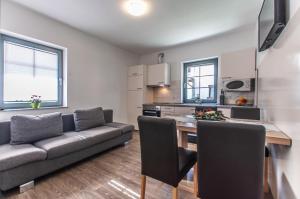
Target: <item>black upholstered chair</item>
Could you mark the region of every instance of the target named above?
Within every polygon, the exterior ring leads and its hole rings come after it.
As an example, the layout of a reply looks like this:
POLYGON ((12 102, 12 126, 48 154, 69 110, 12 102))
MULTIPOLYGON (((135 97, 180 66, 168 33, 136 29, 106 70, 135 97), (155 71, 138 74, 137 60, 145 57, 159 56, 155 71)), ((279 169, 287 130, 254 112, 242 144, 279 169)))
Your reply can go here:
MULTIPOLYGON (((231 110, 231 118, 240 119, 247 119, 256 120, 260 120, 260 110, 259 108, 247 107, 232 107, 231 110)), ((264 182, 264 192, 269 192, 268 177, 269 163, 270 153, 268 148, 266 146, 265 148, 265 163, 264 182)))
MULTIPOLYGON (((146 176, 153 178, 169 185, 173 186, 173 199, 178 198, 178 192, 177 188, 179 183, 193 166, 194 166, 196 162, 197 156, 196 152, 187 150, 183 148, 178 147, 177 136, 176 124, 175 120, 171 119, 150 117, 142 116, 138 116, 138 122, 140 133, 141 156, 142 170, 142 178, 141 195, 141 199, 145 199, 146 176)), ((197 176, 194 175, 194 179, 197 183, 197 176)), ((197 171, 196 167, 195 165, 195 171, 197 171)))
POLYGON ((235 123, 201 121, 197 123, 197 124, 198 145, 197 143, 198 159, 198 163, 199 187, 198 191, 200 199, 218 199, 222 198, 239 199, 263 199, 263 173, 264 159, 265 133, 265 127, 258 125, 251 125, 235 123))
POLYGON ((260 119, 260 110, 259 108, 249 107, 232 107, 231 110, 231 118, 242 119, 261 120, 260 119))

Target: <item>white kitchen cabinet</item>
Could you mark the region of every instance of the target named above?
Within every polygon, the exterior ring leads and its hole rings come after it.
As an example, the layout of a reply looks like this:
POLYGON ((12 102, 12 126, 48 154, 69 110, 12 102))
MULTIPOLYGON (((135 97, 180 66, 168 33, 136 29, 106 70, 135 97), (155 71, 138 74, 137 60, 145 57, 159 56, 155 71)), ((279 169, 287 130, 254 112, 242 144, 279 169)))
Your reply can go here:
POLYGON ((139 65, 137 66, 132 66, 128 67, 128 88, 127 105, 128 103, 127 109, 128 123, 134 125, 136 130, 138 130, 137 119, 138 115, 142 115, 143 105, 145 103, 152 103, 153 101, 153 91, 146 86, 147 82, 147 66, 145 65, 139 65))
POLYGON ((175 115, 181 116, 181 115, 185 116, 187 115, 191 115, 195 113, 195 107, 175 107, 175 115))
POLYGON ((165 63, 163 64, 149 65, 148 68, 148 81, 147 85, 150 86, 161 86, 170 85, 170 65, 165 63))
POLYGON ((144 86, 144 77, 140 75, 138 76, 129 76, 128 79, 128 91, 137 90, 142 90, 144 86))
POLYGON ((180 116, 193 115, 191 114, 195 113, 195 107, 185 107, 169 106, 161 106, 161 117, 172 116, 180 116))
POLYGON ((220 74, 222 79, 231 78, 255 78, 255 49, 253 48, 247 48, 249 49, 245 49, 233 52, 222 54, 221 57, 220 61, 221 61, 220 67, 221 72, 220 74))
POLYGON ((137 66, 132 66, 128 67, 128 74, 129 78, 131 76, 143 76, 144 74, 145 69, 146 71, 146 65, 135 65, 137 66))

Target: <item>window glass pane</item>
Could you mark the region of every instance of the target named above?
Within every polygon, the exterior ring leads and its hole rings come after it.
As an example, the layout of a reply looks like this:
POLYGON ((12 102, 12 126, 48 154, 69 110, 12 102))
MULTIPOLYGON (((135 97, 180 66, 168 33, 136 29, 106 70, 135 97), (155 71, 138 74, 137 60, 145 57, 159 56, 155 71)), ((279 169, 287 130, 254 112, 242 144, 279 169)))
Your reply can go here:
POLYGON ((201 66, 200 69, 200 74, 201 76, 208 75, 214 75, 214 65, 203 65, 205 66, 201 66))
POLYGON ((23 66, 27 66, 31 67, 33 64, 33 51, 32 49, 17 45, 7 42, 5 42, 4 45, 5 57, 5 61, 11 64, 21 65, 23 66))
POLYGON ((36 65, 35 72, 36 70, 35 81, 37 85, 35 89, 35 93, 37 93, 42 96, 42 99, 47 99, 47 101, 57 101, 58 99, 58 94, 57 96, 58 90, 58 56, 55 54, 50 53, 41 51, 35 51, 36 65))
POLYGON ((204 100, 207 100, 209 97, 209 88, 201 88, 200 91, 200 98, 204 100))
POLYGON ((58 55, 52 53, 41 51, 36 50, 31 48, 20 46, 16 44, 5 42, 4 55, 4 87, 3 91, 4 97, 4 103, 8 102, 12 102, 29 101, 32 94, 39 95, 44 102, 49 101, 58 101, 58 55))
POLYGON ((45 68, 53 70, 57 70, 58 64, 58 58, 57 54, 53 54, 49 52, 40 51, 36 50, 35 53, 35 65, 39 68, 45 68))
POLYGON ((214 84, 214 76, 203 76, 202 78, 201 76, 200 83, 200 87, 206 87, 213 86, 214 84))
POLYGON ((192 100, 196 98, 197 97, 199 97, 199 88, 195 89, 187 89, 187 98, 188 100, 192 100))
POLYGON ((200 77, 191 77, 187 78, 187 88, 199 88, 200 86, 200 77))
POLYGON ((200 75, 200 70, 198 66, 194 66, 192 67, 188 67, 187 70, 187 77, 201 76, 200 75))

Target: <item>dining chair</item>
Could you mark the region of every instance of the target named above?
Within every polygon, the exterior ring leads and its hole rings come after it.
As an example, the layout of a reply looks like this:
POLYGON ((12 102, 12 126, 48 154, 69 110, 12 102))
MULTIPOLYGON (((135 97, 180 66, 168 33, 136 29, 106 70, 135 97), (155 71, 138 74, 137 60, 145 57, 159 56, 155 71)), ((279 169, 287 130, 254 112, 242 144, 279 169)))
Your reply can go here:
MULTIPOLYGON (((259 108, 247 107, 232 107, 231 110, 231 118, 240 119, 261 120, 260 119, 260 110, 259 108)), ((268 174, 270 158, 270 152, 267 146, 265 146, 265 160, 264 179, 264 191, 265 193, 269 192, 268 178, 268 174)))
POLYGON ((249 107, 232 107, 231 110, 231 118, 242 119, 261 120, 260 119, 260 110, 259 108, 249 107))
POLYGON ((197 124, 197 134, 199 139, 197 140, 198 162, 198 187, 199 185, 198 191, 200 199, 218 199, 222 198, 239 199, 263 199, 263 174, 264 156, 265 136, 266 132, 264 126, 245 124, 220 122, 204 121, 199 121, 197 124))
MULTIPOLYGON (((151 117, 147 116, 138 116, 138 122, 140 133, 141 161, 141 172, 142 176, 141 181, 141 199, 145 199, 146 183, 146 176, 150 177, 172 186, 173 188, 172 193, 173 199, 178 199, 178 188, 179 183, 194 165, 194 172, 197 174, 197 168, 196 163, 197 157, 197 153, 180 147, 178 147, 176 124, 176 121, 172 119, 151 117)), ((197 175, 194 174, 194 182, 196 182, 194 188, 197 194, 197 175)))

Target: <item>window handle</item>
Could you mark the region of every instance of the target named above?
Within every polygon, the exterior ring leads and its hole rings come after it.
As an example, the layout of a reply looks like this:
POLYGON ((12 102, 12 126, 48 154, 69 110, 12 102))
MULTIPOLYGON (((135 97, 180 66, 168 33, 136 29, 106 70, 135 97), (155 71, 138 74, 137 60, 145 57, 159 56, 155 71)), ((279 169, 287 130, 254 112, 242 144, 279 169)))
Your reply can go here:
POLYGON ((63 81, 62 78, 59 78, 59 85, 62 86, 63 85, 63 81))

